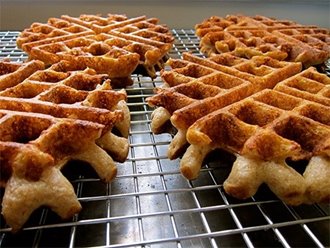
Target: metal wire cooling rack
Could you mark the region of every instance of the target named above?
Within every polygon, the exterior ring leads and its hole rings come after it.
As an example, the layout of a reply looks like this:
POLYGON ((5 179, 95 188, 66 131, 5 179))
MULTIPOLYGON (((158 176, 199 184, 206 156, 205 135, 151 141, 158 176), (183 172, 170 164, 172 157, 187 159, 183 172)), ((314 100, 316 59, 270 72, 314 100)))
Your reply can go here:
MULTIPOLYGON (((261 188, 253 198, 243 201, 230 198, 223 190, 222 183, 231 170, 232 156, 224 153, 211 155, 197 180, 189 181, 182 177, 178 169, 179 160, 171 161, 166 158, 167 148, 172 137, 168 134, 154 135, 150 130, 151 109, 146 105, 145 98, 153 94, 153 88, 162 84, 159 77, 154 80, 134 74, 134 85, 128 89, 128 104, 131 111, 130 150, 129 157, 125 163, 118 165, 118 177, 110 184, 101 183, 88 165, 77 162, 70 163, 63 170, 64 175, 68 177, 74 186, 84 210, 69 221, 62 221, 50 210, 43 208, 34 212, 23 230, 17 234, 11 234, 2 218, 0 228, 0 247, 157 247, 330 247, 330 205, 305 205, 297 207, 288 206, 277 199, 266 186, 261 188)), ((192 30, 174 29, 173 33, 177 39, 170 56, 175 58, 180 56, 185 50, 199 55, 198 40, 192 30)), ((15 42, 18 32, 0 32, 0 58, 8 58, 15 61, 22 61, 26 59, 26 55, 16 48, 15 42)))

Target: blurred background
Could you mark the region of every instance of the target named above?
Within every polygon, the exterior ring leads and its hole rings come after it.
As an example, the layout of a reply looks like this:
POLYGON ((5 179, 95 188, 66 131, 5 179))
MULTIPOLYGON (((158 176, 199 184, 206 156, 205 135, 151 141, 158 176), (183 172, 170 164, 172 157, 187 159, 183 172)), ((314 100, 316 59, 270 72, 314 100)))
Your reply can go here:
POLYGON ((130 17, 145 15, 149 17, 158 17, 162 23, 166 24, 171 28, 193 28, 195 24, 210 16, 215 15, 224 16, 228 14, 264 15, 284 19, 288 19, 296 21, 302 24, 312 24, 327 28, 330 28, 330 0, 316 0, 312 1, 302 0, 290 0, 285 1, 281 0, 264 1, 260 0, 231 1, 227 0, 169 0, 165 1, 161 0, 146 0, 144 1, 136 0, 38 0, 0 0, 0 30, 21 30, 29 26, 34 22, 46 22, 49 17, 58 17, 64 14, 75 16, 82 14, 104 14, 108 13, 125 14, 130 17))

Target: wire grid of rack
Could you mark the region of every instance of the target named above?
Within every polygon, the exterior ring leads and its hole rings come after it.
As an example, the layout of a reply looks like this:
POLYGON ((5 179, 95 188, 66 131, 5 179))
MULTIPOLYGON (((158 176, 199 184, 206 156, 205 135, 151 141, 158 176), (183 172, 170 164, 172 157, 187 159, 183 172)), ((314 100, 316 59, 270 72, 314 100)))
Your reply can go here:
MULTIPOLYGON (((129 138, 130 150, 127 161, 118 165, 118 175, 112 183, 107 184, 100 181, 88 165, 75 161, 70 163, 63 169, 63 173, 72 183, 84 209, 70 220, 63 221, 47 208, 42 208, 35 211, 22 231, 17 234, 12 234, 1 216, 0 247, 88 247, 249 247, 330 247, 330 206, 317 204, 294 207, 288 206, 277 199, 266 186, 262 186, 254 197, 244 201, 235 199, 225 194, 222 183, 229 174, 233 160, 232 156, 223 152, 210 155, 202 169, 199 178, 193 181, 184 180, 179 171, 179 159, 170 162, 166 155, 168 146, 172 138, 169 134, 154 135, 150 129, 150 125, 152 109, 147 105, 145 99, 153 94, 154 87, 161 86, 162 82, 159 76, 155 80, 139 75, 133 75, 134 84, 127 89, 129 106, 132 120, 129 138)), ((182 52, 188 51, 201 56, 198 46, 199 41, 192 30, 172 29, 176 41, 170 54, 171 58, 179 58, 182 52)), ((8 58, 14 61, 23 61, 28 57, 17 48, 15 42, 18 32, 0 32, 0 58, 8 58)))

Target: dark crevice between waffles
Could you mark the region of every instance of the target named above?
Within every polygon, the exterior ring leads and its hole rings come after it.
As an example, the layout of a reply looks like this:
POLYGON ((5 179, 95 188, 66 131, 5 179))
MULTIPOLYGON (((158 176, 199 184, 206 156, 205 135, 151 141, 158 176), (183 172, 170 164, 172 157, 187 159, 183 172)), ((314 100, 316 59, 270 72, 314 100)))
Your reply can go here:
POLYGON ((75 180, 78 180, 84 178, 99 178, 99 177, 96 172, 90 164, 84 161, 78 160, 71 160, 67 162, 67 164, 62 168, 61 172, 69 181, 74 183, 75 180))
POLYGON ((157 77, 156 73, 158 72, 156 71, 160 71, 163 69, 166 62, 169 58, 169 54, 168 56, 167 54, 161 58, 155 65, 147 65, 143 63, 140 63, 134 71, 135 74, 139 74, 143 76, 148 76, 152 78, 153 79, 157 77))
POLYGON ((111 82, 111 86, 116 89, 124 88, 133 84, 133 79, 132 81, 131 77, 127 77, 123 78, 110 78, 111 82))
POLYGON ((318 72, 325 74, 329 77, 330 77, 330 57, 328 60, 323 63, 319 65, 315 65, 315 69, 316 68, 318 72))
POLYGON ((228 167, 230 168, 235 160, 236 160, 236 156, 229 152, 225 150, 216 148, 218 149, 216 149, 212 150, 205 158, 203 164, 207 164, 211 167, 228 167))
POLYGON ((293 168, 302 175, 303 175, 304 172, 309 162, 309 160, 305 159, 295 161, 290 158, 287 158, 285 161, 287 165, 288 165, 293 168))
MULTIPOLYGON (((159 71, 163 69, 164 68, 164 64, 167 60, 168 59, 168 55, 166 55, 155 65, 151 66, 147 66, 144 64, 139 64, 136 68, 133 73, 135 74, 139 74, 143 76, 148 76, 152 78, 153 79, 157 77, 157 71, 159 71)), ((124 88, 133 84, 134 82, 131 77, 126 77, 128 78, 110 78, 111 80, 111 86, 114 88, 124 88)))
POLYGON ((167 120, 163 125, 158 128, 156 129, 158 130, 154 130, 152 131, 156 134, 169 133, 173 138, 177 132, 177 130, 172 124, 170 120, 167 120))

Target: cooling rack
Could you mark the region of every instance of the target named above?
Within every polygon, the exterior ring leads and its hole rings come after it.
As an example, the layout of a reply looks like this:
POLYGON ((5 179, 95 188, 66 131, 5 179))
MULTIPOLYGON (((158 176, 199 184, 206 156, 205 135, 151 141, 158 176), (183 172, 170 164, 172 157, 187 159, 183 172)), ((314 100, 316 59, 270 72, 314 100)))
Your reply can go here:
MULTIPOLYGON (((129 156, 126 162, 118 165, 118 175, 114 181, 108 184, 101 182, 87 164, 75 161, 71 162, 64 168, 63 173, 72 183, 83 207, 82 211, 70 220, 62 221, 53 212, 46 208, 42 208, 35 211, 22 231, 17 234, 12 234, 1 216, 0 235, 0 247, 176 247, 180 248, 187 247, 330 247, 330 206, 314 204, 291 207, 278 200, 266 186, 262 187, 254 197, 243 201, 232 198, 224 192, 222 184, 230 171, 234 157, 223 152, 210 155, 201 171, 200 177, 193 181, 184 180, 179 171, 179 160, 170 161, 165 154, 172 137, 168 134, 155 135, 151 132, 150 127, 152 109, 147 106, 145 99, 153 94, 153 88, 163 84, 158 76, 155 80, 139 75, 133 75, 134 84, 127 89, 129 106, 131 113, 131 127, 129 136, 130 148, 129 156)), ((185 50, 202 56, 198 48, 198 40, 193 30, 172 29, 176 41, 169 56, 178 59, 185 50)), ((0 32, 0 58, 8 58, 14 61, 23 61, 28 57, 16 47, 15 42, 18 32, 0 32)))

